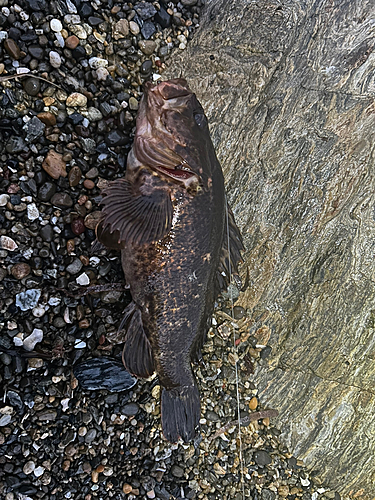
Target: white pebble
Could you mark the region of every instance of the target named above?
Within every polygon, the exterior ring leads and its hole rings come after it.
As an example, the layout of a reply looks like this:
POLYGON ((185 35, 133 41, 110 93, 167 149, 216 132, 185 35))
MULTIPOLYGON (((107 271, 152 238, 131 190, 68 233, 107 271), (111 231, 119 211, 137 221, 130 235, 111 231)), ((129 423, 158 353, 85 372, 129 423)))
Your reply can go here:
POLYGON ((32 203, 27 206, 27 215, 29 220, 33 221, 39 217, 39 211, 35 203, 32 203))
POLYGON ((22 10, 22 9, 18 4, 14 4, 13 7, 14 13, 15 11, 18 15, 22 10))
POLYGON ((8 202, 10 198, 11 197, 7 194, 1 194, 0 197, 0 206, 5 206, 8 202))
POLYGON ((300 481, 302 485, 302 486, 306 487, 310 485, 310 483, 309 479, 305 478, 307 479, 301 478, 300 481))
POLYGON ((2 10, 2 14, 6 17, 8 17, 10 15, 10 11, 8 7, 3 7, 2 10))
POLYGON ((87 344, 83 340, 79 339, 76 339, 75 346, 75 348, 80 349, 85 348, 87 344))
POLYGON ((20 15, 21 20, 26 21, 29 19, 29 16, 25 11, 21 11, 19 15, 20 15))
POLYGON ((32 461, 27 461, 23 467, 23 470, 24 474, 28 475, 32 473, 35 469, 35 463, 32 461))
POLYGON ((43 340, 43 331, 40 329, 35 328, 31 334, 24 340, 23 345, 24 349, 28 351, 32 351, 34 349, 35 345, 43 340))
POLYGON ((161 75, 157 74, 158 73, 153 73, 152 77, 154 82, 159 81, 157 80, 161 79, 161 75))
POLYGON ((37 467, 34 471, 33 470, 35 476, 38 478, 38 477, 42 476, 45 470, 46 469, 42 466, 37 467))
POLYGON ((64 412, 69 408, 69 404, 70 398, 65 398, 60 401, 62 407, 62 411, 64 412))
POLYGON ((87 118, 84 118, 83 122, 82 120, 82 126, 88 128, 88 127, 90 123, 88 119, 87 118))
POLYGON ((55 33, 56 40, 58 45, 62 48, 65 46, 65 41, 62 35, 60 34, 62 33, 55 33))
POLYGON ((0 248, 5 249, 3 250, 13 251, 17 249, 18 247, 17 243, 11 238, 7 236, 3 235, 0 238, 0 248))
POLYGON ((68 8, 69 13, 73 14, 77 13, 77 11, 76 7, 71 0, 65 0, 67 8, 68 8))
POLYGON ((79 15, 77 14, 69 14, 64 16, 64 22, 69 25, 70 24, 76 25, 80 23, 81 20, 79 15))
POLYGON ((88 285, 90 282, 90 280, 87 274, 85 272, 78 277, 76 279, 77 284, 82 285, 88 285))
POLYGON ((107 67, 108 65, 108 61, 105 59, 97 57, 93 57, 89 59, 89 64, 91 68, 96 70, 97 69, 100 67, 107 67))
POLYGON ((182 43, 185 43, 186 45, 187 40, 185 36, 181 34, 182 35, 178 35, 177 38, 177 40, 182 43))
POLYGON ((14 345, 17 347, 22 347, 23 345, 23 335, 21 332, 14 337, 13 338, 14 345))
POLYGON ((42 317, 45 313, 46 312, 44 307, 40 305, 39 305, 32 309, 32 312, 33 316, 38 317, 38 318, 42 317))
POLYGON ((109 73, 107 69, 103 67, 99 67, 96 71, 97 79, 100 81, 105 81, 109 73))
POLYGON ((50 23, 51 30, 55 32, 61 32, 62 28, 63 28, 62 24, 60 20, 54 18, 54 19, 51 20, 50 23))
POLYGON ((49 57, 51 65, 55 68, 59 68, 60 67, 62 63, 60 55, 56 52, 55 51, 51 51, 49 54, 49 57))
POLYGON ((100 258, 99 258, 95 256, 91 257, 90 258, 90 265, 94 266, 92 267, 97 267, 100 263, 100 258))
POLYGON ((186 44, 184 43, 180 43, 179 45, 179 49, 181 50, 185 50, 186 48, 186 44))
POLYGON ((19 74, 25 74, 30 72, 30 68, 20 67, 16 69, 16 73, 19 74))
POLYGON ((8 37, 8 33, 5 31, 0 31, 0 42, 4 40, 8 37))
POLYGON ((59 297, 50 297, 49 301, 48 299, 48 304, 53 307, 54 307, 60 304, 61 300, 61 298, 59 297))

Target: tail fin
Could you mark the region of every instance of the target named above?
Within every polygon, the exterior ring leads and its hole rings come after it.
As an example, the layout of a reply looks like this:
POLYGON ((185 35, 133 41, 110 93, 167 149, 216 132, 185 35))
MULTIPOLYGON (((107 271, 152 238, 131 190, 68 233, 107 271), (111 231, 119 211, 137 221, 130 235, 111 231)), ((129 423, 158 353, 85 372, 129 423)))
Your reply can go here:
POLYGON ((185 443, 193 440, 196 435, 196 427, 198 426, 200 417, 200 399, 199 392, 196 385, 179 387, 169 390, 163 388, 161 399, 161 416, 163 432, 166 439, 173 443, 177 442, 178 438, 181 437, 185 443))

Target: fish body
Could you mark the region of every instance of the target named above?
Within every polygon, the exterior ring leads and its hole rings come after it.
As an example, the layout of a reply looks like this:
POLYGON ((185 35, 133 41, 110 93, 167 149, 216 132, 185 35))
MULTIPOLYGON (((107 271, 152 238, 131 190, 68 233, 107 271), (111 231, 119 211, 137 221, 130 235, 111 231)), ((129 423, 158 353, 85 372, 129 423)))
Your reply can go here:
POLYGON ((226 203, 223 174, 209 135, 207 120, 200 104, 184 79, 175 79, 155 85, 147 84, 139 107, 135 140, 129 156, 125 177, 113 182, 103 192, 103 218, 97 229, 98 240, 108 247, 121 249, 122 268, 133 299, 126 310, 120 328, 126 331, 123 361, 129 372, 140 377, 148 377, 156 370, 162 388, 161 401, 161 416, 164 436, 173 443, 180 437, 186 442, 194 438, 200 417, 200 398, 191 365, 192 360, 197 358, 209 327, 215 299, 220 291, 229 284, 230 267, 235 273, 242 248, 242 241, 231 212, 226 203), (228 250, 228 230, 231 250, 230 256, 228 250))

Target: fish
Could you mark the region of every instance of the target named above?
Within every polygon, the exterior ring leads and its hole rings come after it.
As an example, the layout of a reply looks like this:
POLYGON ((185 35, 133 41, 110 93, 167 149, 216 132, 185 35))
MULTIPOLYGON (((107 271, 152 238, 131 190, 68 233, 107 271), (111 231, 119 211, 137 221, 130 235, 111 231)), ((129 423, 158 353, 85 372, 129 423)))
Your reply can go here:
POLYGON ((200 359, 203 344, 210 326, 215 303, 220 293, 229 286, 231 274, 237 274, 243 248, 242 238, 226 199, 223 173, 211 139, 206 115, 196 96, 182 77, 154 84, 147 81, 138 109, 134 142, 129 153, 124 177, 111 181, 102 192, 102 216, 96 230, 97 240, 106 247, 119 250, 125 279, 133 300, 126 308, 118 330, 126 333, 122 358, 125 368, 134 376, 147 379, 156 371, 161 388, 161 421, 164 437, 173 444, 180 438, 185 442, 193 441, 199 431, 200 409, 200 395, 191 364, 200 359))

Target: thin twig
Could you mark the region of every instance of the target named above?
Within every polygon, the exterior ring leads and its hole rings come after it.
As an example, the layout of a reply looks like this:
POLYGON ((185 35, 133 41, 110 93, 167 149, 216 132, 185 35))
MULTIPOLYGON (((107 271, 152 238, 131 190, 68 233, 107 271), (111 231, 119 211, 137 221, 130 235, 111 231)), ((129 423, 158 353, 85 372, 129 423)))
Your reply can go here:
POLYGON ((267 410, 262 410, 254 412, 247 416, 239 420, 238 419, 231 421, 217 431, 213 436, 208 439, 210 443, 211 442, 221 435, 226 432, 233 427, 235 427, 239 422, 243 426, 247 426, 253 421, 265 418, 272 418, 278 416, 279 412, 273 409, 269 409, 267 410))
POLYGON ((0 76, 0 82, 14 79, 27 77, 41 80, 51 85, 56 87, 65 92, 66 92, 62 87, 57 84, 37 75, 30 73, 19 73, 21 74, 13 75, 8 75, 0 76))

